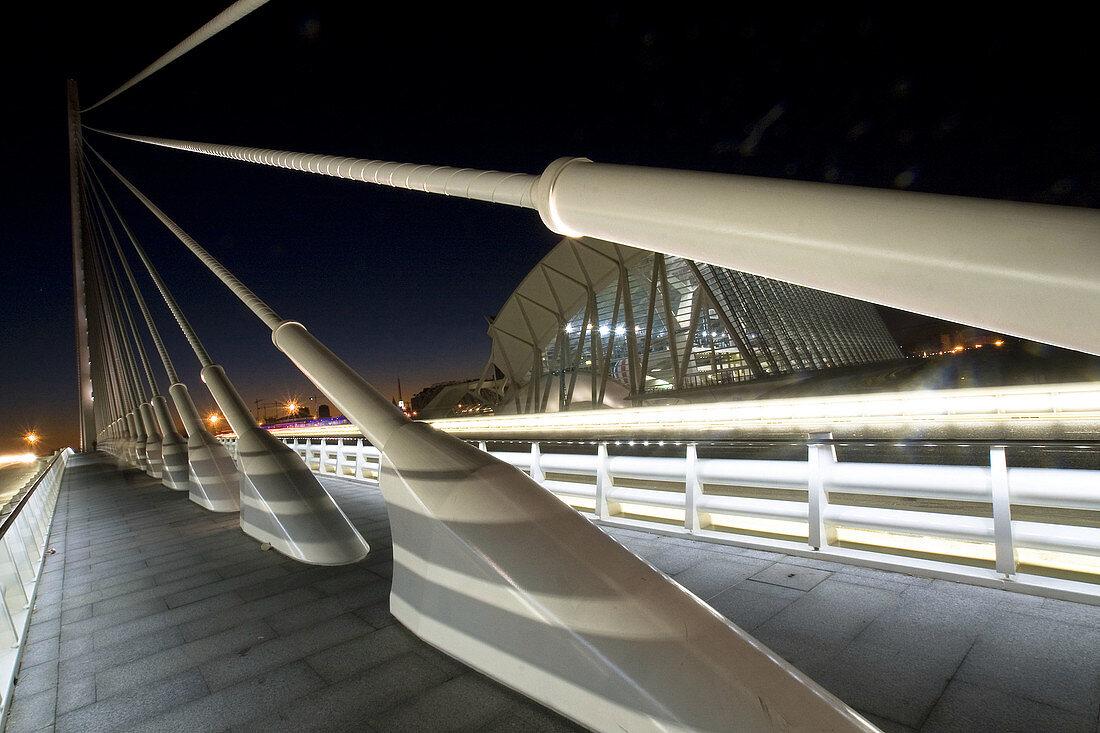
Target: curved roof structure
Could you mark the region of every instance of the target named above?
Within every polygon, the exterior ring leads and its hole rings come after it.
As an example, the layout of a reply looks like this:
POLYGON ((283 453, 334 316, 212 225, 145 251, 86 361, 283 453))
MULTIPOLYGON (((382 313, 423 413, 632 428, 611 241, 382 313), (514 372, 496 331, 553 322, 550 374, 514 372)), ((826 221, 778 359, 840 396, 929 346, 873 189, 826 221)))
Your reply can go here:
POLYGON ((750 274, 590 238, 563 238, 520 283, 488 328, 494 344, 486 373, 493 367, 505 376, 501 411, 538 412, 601 404, 618 406, 659 392, 748 381, 769 376, 895 359, 901 356, 873 306, 867 303, 750 274))

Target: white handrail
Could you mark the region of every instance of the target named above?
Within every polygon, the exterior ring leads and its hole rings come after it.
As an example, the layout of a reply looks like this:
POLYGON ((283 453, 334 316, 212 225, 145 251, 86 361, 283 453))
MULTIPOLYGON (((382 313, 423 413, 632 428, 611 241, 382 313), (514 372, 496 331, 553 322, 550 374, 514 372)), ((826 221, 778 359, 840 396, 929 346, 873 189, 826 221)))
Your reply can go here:
MULTIPOLYGON (((646 525, 646 519, 634 511, 618 517, 617 504, 653 509, 661 531, 673 531, 666 510, 683 511, 683 531, 701 539, 758 543, 789 550, 809 540, 797 540, 797 532, 808 537, 808 495, 767 496, 767 491, 807 492, 811 470, 808 460, 699 458, 695 462, 696 481, 709 488, 698 496, 689 510, 688 494, 675 484, 686 484, 688 456, 611 455, 605 465, 611 483, 603 492, 598 489, 599 456, 591 453, 554 453, 551 444, 540 444, 540 450, 493 451, 492 456, 533 476, 541 476, 540 484, 563 500, 616 525, 646 525), (795 534, 791 540, 761 540, 751 535, 738 535, 737 525, 745 520, 778 521, 795 534), (762 490, 762 496, 737 495, 762 490), (649 489, 636 483, 655 482, 649 489), (538 471, 532 469, 537 455, 538 471)), ((987 506, 993 512, 990 466, 972 466, 843 462, 829 461, 821 470, 826 499, 821 516, 827 530, 845 529, 973 543, 988 547, 989 556, 999 547, 992 514, 973 516, 976 507, 987 506), (899 501, 941 502, 940 511, 926 511, 927 503, 908 508, 899 501), (950 513, 951 502, 963 502, 956 513, 950 513), (828 502, 843 493, 845 504, 828 502)), ((1100 470, 1015 467, 1006 469, 1010 507, 1067 510, 1100 511, 1100 470)), ((998 549, 1013 575, 1017 549, 1100 557, 1100 528, 1010 518, 1012 530, 998 549)), ((378 451, 360 438, 342 448, 346 466, 377 459, 378 451)), ((905 560, 884 547, 882 556, 894 566, 920 572, 929 567, 926 558, 906 566, 905 560)), ((322 451, 305 439, 283 438, 294 443, 307 462, 322 451)), ((853 561, 853 554, 829 545, 821 549, 832 559, 853 561)), ((1065 587, 1063 582, 1029 577, 1028 588, 1065 587)), ((1094 589, 1081 583, 1081 593, 1100 598, 1100 576, 1094 589)), ((856 561, 876 554, 873 546, 862 546, 856 561)), ((961 567, 963 574, 984 571, 961 567)), ((950 564, 953 558, 945 554, 943 563, 950 564)))

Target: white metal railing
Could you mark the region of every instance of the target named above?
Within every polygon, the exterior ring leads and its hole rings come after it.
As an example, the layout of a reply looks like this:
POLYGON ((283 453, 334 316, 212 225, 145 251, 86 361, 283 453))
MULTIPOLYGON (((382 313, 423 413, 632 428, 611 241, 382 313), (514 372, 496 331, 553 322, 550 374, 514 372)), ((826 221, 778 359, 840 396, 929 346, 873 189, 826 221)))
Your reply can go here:
POLYGON ((63 474, 68 461, 75 454, 70 447, 54 456, 50 463, 21 494, 11 511, 0 520, 0 597, 3 601, 0 605, 0 677, 3 681, 3 697, 0 721, 5 721, 13 689, 14 676, 20 659, 47 547, 54 512, 63 474))
MULTIPOLYGON (((768 460, 699 457, 697 445, 685 442, 676 456, 612 455, 615 443, 599 442, 589 454, 551 452, 548 443, 530 442, 530 450, 493 450, 493 456, 523 471, 567 503, 608 525, 640 527, 697 538, 947 577, 1082 600, 1100 601, 1100 529, 1087 513, 1100 511, 1100 470, 1007 467, 1004 445, 989 445, 989 466, 838 462, 831 439, 807 443, 805 460, 768 460), (1082 512, 1082 524, 1066 523, 1075 512, 1082 512), (1068 567, 1074 580, 1060 579, 1068 567), (1036 573, 1041 565, 1058 572, 1036 573), (1012 518, 1027 510, 1028 519, 1012 518)), ((376 482, 379 452, 363 439, 283 438, 316 473, 376 482)))

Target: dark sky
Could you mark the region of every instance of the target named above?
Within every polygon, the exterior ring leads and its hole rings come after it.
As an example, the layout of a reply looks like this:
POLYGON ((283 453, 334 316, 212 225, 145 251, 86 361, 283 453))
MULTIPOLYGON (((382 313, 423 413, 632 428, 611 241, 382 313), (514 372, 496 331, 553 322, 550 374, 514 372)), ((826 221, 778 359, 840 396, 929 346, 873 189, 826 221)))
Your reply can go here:
MULTIPOLYGON (((355 3, 275 0, 165 69, 85 117, 88 125, 139 134, 408 162, 538 173, 556 157, 578 154, 602 162, 694 169, 1088 207, 1100 206, 1100 131, 1092 38, 1080 16, 916 17, 885 14, 810 16, 790 12, 714 14, 686 3, 661 13, 643 13, 627 5, 461 6, 449 11, 411 3, 384 12, 355 3)), ((531 211, 398 191, 141 146, 88 132, 88 141, 285 318, 298 320, 388 395, 401 379, 405 396, 434 381, 478 376, 489 352, 485 320, 556 240, 531 211)), ((19 448, 24 429, 37 426, 51 448, 76 441, 76 402, 64 79, 75 78, 86 106, 116 87, 225 7, 224 1, 178 4, 84 3, 63 12, 42 2, 11 17, 3 61, 6 191, 0 201, 6 271, 0 302, 0 454, 19 448)), ((125 192, 112 185, 111 193, 142 238, 215 360, 223 364, 248 402, 318 394, 271 345, 268 331, 125 192)), ((178 369, 201 405, 213 405, 197 378, 198 365, 158 301, 152 301, 178 369)))

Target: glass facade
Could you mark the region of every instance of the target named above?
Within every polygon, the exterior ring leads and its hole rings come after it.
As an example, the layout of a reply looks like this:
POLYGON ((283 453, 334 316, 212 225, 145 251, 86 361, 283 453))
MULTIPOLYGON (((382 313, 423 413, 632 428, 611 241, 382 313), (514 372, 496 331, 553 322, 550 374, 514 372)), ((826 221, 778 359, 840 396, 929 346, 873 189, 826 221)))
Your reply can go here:
MULTIPOLYGON (((751 381, 765 377, 898 359, 901 355, 872 304, 771 279, 667 255, 640 253, 621 257, 618 268, 572 299, 581 306, 540 332, 529 327, 529 355, 520 375, 513 368, 519 359, 498 358, 496 366, 506 377, 517 412, 567 409, 575 405, 609 404, 610 393, 637 398, 650 394, 751 381)), ((519 307, 529 325, 535 309, 527 296, 519 307)), ((550 278, 545 278, 559 311, 563 307, 550 278)))
POLYGON ((751 380, 763 376, 900 358, 900 353, 870 304, 750 274, 655 254, 627 270, 628 289, 618 281, 595 293, 589 306, 565 322, 561 334, 542 346, 542 375, 590 372, 618 381, 635 393, 688 388, 751 380), (628 291, 630 307, 624 302, 623 291, 628 291))

